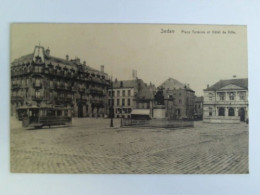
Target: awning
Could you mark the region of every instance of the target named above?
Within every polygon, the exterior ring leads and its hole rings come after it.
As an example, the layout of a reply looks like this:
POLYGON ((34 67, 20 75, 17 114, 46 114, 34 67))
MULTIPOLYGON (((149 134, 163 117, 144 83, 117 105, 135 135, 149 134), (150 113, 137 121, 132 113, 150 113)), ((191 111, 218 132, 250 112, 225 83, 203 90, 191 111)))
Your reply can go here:
POLYGON ((148 109, 133 109, 131 113, 131 115, 150 115, 150 110, 148 109))

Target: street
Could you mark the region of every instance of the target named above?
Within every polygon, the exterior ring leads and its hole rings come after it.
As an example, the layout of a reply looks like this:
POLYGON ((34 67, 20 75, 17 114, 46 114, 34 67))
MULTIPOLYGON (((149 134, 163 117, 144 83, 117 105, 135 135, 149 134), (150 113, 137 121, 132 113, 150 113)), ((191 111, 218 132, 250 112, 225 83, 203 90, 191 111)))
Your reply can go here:
POLYGON ((39 129, 25 129, 21 128, 19 123, 12 122, 10 137, 10 162, 11 172, 16 173, 88 173, 111 174, 234 174, 244 174, 249 172, 248 167, 248 126, 246 123, 234 124, 208 124, 201 121, 195 122, 195 127, 183 129, 143 128, 119 128, 120 120, 114 120, 115 127, 110 128, 110 119, 88 118, 74 118, 71 126, 61 126, 39 129))

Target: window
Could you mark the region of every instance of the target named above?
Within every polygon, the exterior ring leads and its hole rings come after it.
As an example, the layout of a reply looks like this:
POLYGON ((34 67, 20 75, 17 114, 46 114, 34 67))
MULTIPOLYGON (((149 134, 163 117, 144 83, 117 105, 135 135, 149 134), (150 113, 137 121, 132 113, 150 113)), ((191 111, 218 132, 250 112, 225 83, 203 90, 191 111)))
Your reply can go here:
POLYGON ((228 112, 228 116, 234 116, 234 109, 233 108, 229 108, 228 112))
POLYGON ((122 106, 125 106, 125 99, 122 99, 122 106))
POLYGON ((225 99, 225 93, 219 93, 218 96, 219 94, 219 99, 220 101, 224 101, 225 99))
POLYGON ((225 116, 225 108, 221 107, 220 106, 218 113, 219 116, 225 116))
POLYGON ((239 95, 239 99, 241 100, 245 100, 246 93, 244 92, 240 92, 239 95))
POLYGON ((212 101, 213 95, 214 94, 210 93, 208 94, 209 100, 210 101, 212 101))
POLYGON ((234 100, 235 96, 236 95, 232 92, 230 93, 229 94, 229 98, 230 100, 234 100))
POLYGON ((209 107, 209 116, 212 116, 212 109, 213 108, 209 107))
POLYGON ((38 98, 40 97, 40 92, 41 91, 37 90, 35 92, 35 97, 38 98))
POLYGON ((112 97, 116 96, 115 95, 115 91, 112 91, 112 97))
POLYGON ((41 84, 41 80, 37 78, 35 81, 35 86, 39 87, 41 84))
POLYGON ((125 90, 123 90, 122 93, 123 93, 122 96, 125 96, 125 90))
POLYGON ((132 100, 128 99, 128 106, 131 106, 131 101, 132 100))
POLYGON ((182 104, 182 100, 180 98, 179 100, 179 104, 182 104))
POLYGON ((117 106, 121 105, 120 104, 120 99, 117 99, 117 106))
POLYGON ((128 90, 128 96, 131 96, 131 90, 128 90))
POLYGON ((121 91, 117 90, 117 96, 120 96, 120 92, 121 91))
POLYGON ((111 97, 111 91, 109 91, 109 97, 111 97))

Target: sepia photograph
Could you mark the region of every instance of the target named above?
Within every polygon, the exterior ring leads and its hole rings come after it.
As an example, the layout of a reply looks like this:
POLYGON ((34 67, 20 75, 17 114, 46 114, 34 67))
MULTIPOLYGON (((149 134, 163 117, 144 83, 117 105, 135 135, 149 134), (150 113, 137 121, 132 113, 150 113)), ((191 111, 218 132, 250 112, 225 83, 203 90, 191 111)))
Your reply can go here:
POLYGON ((10 114, 10 173, 119 174, 249 174, 249 126, 247 25, 151 24, 104 24, 36 23, 11 23, 10 28, 10 100, 9 104, 10 114))

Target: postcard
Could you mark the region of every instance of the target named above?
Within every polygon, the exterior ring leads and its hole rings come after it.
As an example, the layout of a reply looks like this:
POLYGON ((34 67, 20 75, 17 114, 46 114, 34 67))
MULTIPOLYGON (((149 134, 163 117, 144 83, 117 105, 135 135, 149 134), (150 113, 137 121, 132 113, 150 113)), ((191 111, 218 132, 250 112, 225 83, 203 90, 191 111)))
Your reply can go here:
POLYGON ((249 133, 248 72, 247 43, 247 26, 239 25, 199 25, 177 24, 91 24, 13 23, 11 25, 10 44, 10 172, 15 173, 62 173, 105 174, 249 174, 248 155, 249 133))

